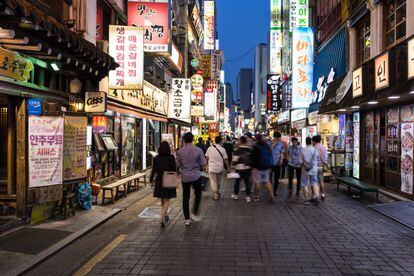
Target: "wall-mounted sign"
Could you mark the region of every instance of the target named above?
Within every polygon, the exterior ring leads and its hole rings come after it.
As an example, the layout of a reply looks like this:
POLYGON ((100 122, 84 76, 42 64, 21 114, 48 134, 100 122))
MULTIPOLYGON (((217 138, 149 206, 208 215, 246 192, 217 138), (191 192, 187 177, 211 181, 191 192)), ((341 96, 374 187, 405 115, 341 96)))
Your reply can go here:
POLYGON ((87 117, 64 116, 64 136, 63 159, 63 180, 70 180, 84 178, 86 177, 87 144, 87 117))
POLYGON ((143 89, 143 68, 144 64, 143 43, 143 29, 139 27, 118 26, 110 25, 109 28, 109 53, 120 66, 109 72, 109 89, 143 89))
POLYGON ((194 68, 199 66, 199 61, 195 58, 193 58, 190 63, 193 68, 194 66, 194 68))
POLYGON ((203 100, 203 86, 204 80, 202 76, 198 74, 194 74, 191 78, 192 93, 191 94, 191 100, 194 104, 199 105, 203 100))
POLYGON ((28 99, 27 102, 27 109, 28 115, 41 115, 42 113, 42 101, 39 99, 28 99))
POLYGON ((282 5, 282 1, 280 0, 272 0, 270 1, 271 9, 270 7, 271 15, 271 22, 270 27, 273 28, 280 28, 281 26, 282 5))
POLYGON ((215 2, 213 1, 204 1, 204 44, 203 46, 204 50, 214 50, 215 42, 215 2))
POLYGON ((200 41, 201 40, 202 40, 204 36, 203 30, 203 26, 197 5, 194 5, 193 9, 191 13, 191 19, 195 28, 196 31, 200 41))
POLYGON ((410 40, 409 39, 407 48, 408 54, 407 53, 408 58, 408 79, 410 79, 414 78, 414 38, 410 40))
POLYGON ((307 109, 296 109, 291 111, 291 120, 292 122, 300 120, 308 118, 307 117, 307 109))
POLYGON ((282 86, 282 111, 288 111, 291 109, 292 103, 292 83, 291 79, 285 80, 282 86))
POLYGON ((217 111, 217 107, 218 101, 217 97, 218 87, 218 82, 212 81, 208 81, 206 84, 206 89, 204 95, 204 113, 206 120, 211 120, 216 121, 217 111))
POLYGON ((375 59, 375 89, 376 91, 389 87, 389 76, 390 78, 389 69, 389 53, 387 52, 380 56, 375 59))
POLYGON ((172 44, 171 42, 171 53, 169 57, 169 58, 173 63, 181 74, 182 71, 183 61, 183 57, 179 50, 178 49, 173 42, 172 44))
POLYGON ((281 83, 280 76, 278 75, 267 75, 267 110, 272 112, 276 112, 280 110, 281 106, 281 83))
POLYGON ((29 116, 28 131, 28 149, 29 171, 29 188, 62 184, 63 142, 63 138, 64 122, 63 117, 47 116, 29 116))
POLYGON ((313 125, 321 123, 328 123, 331 119, 330 115, 324 115, 318 114, 318 111, 313 111, 315 112, 310 112, 308 115, 308 119, 309 125, 313 125))
POLYGON ((270 30, 270 50, 269 48, 270 54, 269 52, 270 58, 270 73, 273 74, 282 74, 281 57, 282 36, 282 33, 280 29, 276 29, 278 30, 270 30))
POLYGON ((169 96, 168 117, 174 119, 182 120, 186 121, 191 119, 190 107, 191 105, 191 80, 182 78, 172 78, 172 86, 171 91, 169 96))
POLYGON ((220 51, 215 51, 211 56, 211 78, 214 80, 218 80, 220 75, 221 64, 220 55, 220 51))
POLYGON ((143 36, 144 42, 144 51, 149 52, 168 52, 168 48, 170 25, 170 14, 169 3, 165 1, 161 1, 149 2, 128 0, 128 25, 132 26, 136 26, 144 28, 144 32, 143 36))
POLYGON ((278 119, 278 123, 284 123, 290 121, 290 111, 288 110, 289 111, 285 111, 279 114, 278 119))
POLYGON ((204 79, 210 79, 211 77, 211 65, 212 67, 211 60, 211 55, 207 54, 203 54, 202 56, 201 54, 200 68, 202 72, 202 75, 204 79))
POLYGON ((414 127, 414 123, 402 123, 401 126, 401 142, 402 140, 401 147, 401 191, 408 194, 413 194, 413 182, 414 178, 413 175, 413 165, 412 167, 414 155, 413 147, 414 127))
POLYGON ((5 49, 0 47, 0 75, 21 81, 28 81, 30 77, 30 73, 34 68, 33 63, 29 60, 21 56, 14 52, 5 49))
POLYGON ((359 67, 353 71, 353 84, 352 88, 353 92, 353 98, 356 98, 363 95, 363 80, 362 67, 359 67))
POLYGON ((353 134, 354 142, 354 146, 353 151, 354 149, 353 162, 353 177, 359 179, 360 175, 360 114, 361 113, 357 112, 353 114, 353 129, 354 133, 353 134))
POLYGON ((102 113, 106 112, 106 100, 107 94, 104 92, 86 92, 85 95, 85 112, 90 113, 102 113))
POLYGON ((309 1, 307 0, 290 0, 290 31, 297 27, 309 27, 309 1))
POLYGON ((293 58, 292 56, 293 63, 292 78, 293 82, 292 95, 292 108, 307 108, 311 100, 311 94, 313 83, 313 69, 314 37, 314 33, 312 28, 295 28, 293 31, 293 58))
POLYGON ((201 106, 193 106, 195 105, 191 106, 191 116, 196 117, 200 117, 204 116, 204 106, 200 105, 201 106))

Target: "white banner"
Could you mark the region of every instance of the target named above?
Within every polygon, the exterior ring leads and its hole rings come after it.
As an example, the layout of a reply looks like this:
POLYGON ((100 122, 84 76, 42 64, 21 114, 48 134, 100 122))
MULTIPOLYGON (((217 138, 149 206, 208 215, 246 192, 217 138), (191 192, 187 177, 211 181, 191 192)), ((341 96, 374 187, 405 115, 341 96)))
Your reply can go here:
POLYGON ((29 176, 29 187, 31 188, 54 185, 62 184, 63 150, 63 139, 64 121, 63 117, 47 116, 29 116, 29 120, 28 135, 29 139, 28 144, 29 176))
POLYGON ((144 46, 143 37, 143 28, 139 27, 123 26, 109 25, 109 53, 120 66, 113 70, 109 71, 109 89, 142 89, 143 87, 144 46))
POLYGON ((409 194, 413 194, 413 152, 414 130, 414 123, 402 123, 401 126, 401 191, 409 194))
POLYGON ((191 80, 182 78, 173 78, 172 81, 172 85, 171 92, 169 96, 169 108, 168 117, 172 119, 185 120, 191 120, 191 115, 190 111, 191 107, 191 80))
POLYGON ((208 92, 206 91, 204 95, 204 114, 206 118, 206 120, 211 120, 216 121, 217 105, 217 89, 213 89, 213 92, 208 92))
POLYGON ((204 50, 214 50, 215 38, 215 2, 213 1, 204 1, 204 50))

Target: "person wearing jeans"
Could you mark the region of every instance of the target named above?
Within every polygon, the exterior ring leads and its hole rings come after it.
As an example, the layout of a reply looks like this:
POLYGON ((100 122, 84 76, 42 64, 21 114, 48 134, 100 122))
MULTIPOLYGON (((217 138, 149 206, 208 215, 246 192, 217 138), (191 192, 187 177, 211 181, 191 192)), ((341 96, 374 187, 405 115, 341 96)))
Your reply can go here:
POLYGON ((207 163, 202 150, 192 144, 194 138, 192 132, 188 132, 184 134, 184 145, 177 153, 177 165, 181 172, 182 181, 183 189, 183 209, 185 220, 185 225, 188 226, 192 224, 190 218, 195 221, 199 221, 201 219, 198 215, 199 208, 201 200, 201 172, 207 163), (189 203, 190 197, 191 187, 193 187, 195 194, 194 206, 190 215, 189 208, 189 203))
POLYGON ((292 194, 293 179, 295 172, 296 174, 297 183, 296 186, 296 196, 299 197, 299 195, 301 188, 301 168, 302 164, 301 155, 301 147, 298 143, 298 139, 294 136, 291 140, 292 144, 288 149, 287 153, 288 155, 288 182, 289 196, 293 195, 292 194))
POLYGON ((274 162, 274 166, 272 167, 273 177, 273 192, 274 196, 277 196, 277 192, 279 184, 279 180, 281 175, 281 170, 282 162, 284 158, 284 146, 282 142, 279 140, 281 140, 281 136, 280 132, 274 132, 273 138, 274 137, 272 145, 272 153, 274 162))
POLYGON ((240 189, 240 183, 243 179, 246 187, 246 202, 251 202, 251 156, 252 152, 248 144, 247 136, 242 136, 240 139, 240 144, 238 148, 234 151, 232 163, 234 169, 240 176, 240 178, 237 178, 234 185, 234 192, 232 196, 231 196, 233 200, 238 200, 239 191, 240 189))

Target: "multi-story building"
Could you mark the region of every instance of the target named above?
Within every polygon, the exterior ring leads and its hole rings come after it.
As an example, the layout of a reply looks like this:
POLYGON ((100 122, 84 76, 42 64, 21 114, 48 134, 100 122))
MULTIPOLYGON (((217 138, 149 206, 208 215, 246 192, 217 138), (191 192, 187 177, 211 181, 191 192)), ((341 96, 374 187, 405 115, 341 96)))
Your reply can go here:
POLYGON ((253 80, 253 69, 249 68, 241 68, 237 77, 237 98, 240 110, 239 111, 239 112, 243 112, 245 116, 245 118, 250 118, 252 104, 251 103, 252 99, 251 94, 252 96, 253 80))
POLYGON ((267 77, 269 70, 269 63, 268 46, 265 44, 260 44, 255 47, 254 62, 254 98, 253 96, 254 102, 253 104, 254 108, 254 117, 256 122, 260 123, 265 122, 266 118, 267 104, 267 77))

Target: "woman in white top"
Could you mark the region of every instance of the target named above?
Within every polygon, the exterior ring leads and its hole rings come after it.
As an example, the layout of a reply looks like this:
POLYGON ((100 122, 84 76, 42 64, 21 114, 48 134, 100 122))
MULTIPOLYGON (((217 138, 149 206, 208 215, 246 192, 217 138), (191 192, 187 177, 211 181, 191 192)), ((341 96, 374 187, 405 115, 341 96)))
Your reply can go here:
POLYGON ((312 201, 316 204, 315 205, 319 204, 319 190, 318 181, 317 174, 318 176, 317 155, 317 151, 312 145, 312 141, 310 137, 306 137, 306 148, 303 148, 301 152, 301 156, 303 164, 301 184, 302 186, 305 199, 305 204, 308 205, 310 200, 309 199, 309 186, 311 187, 313 195, 312 201))

